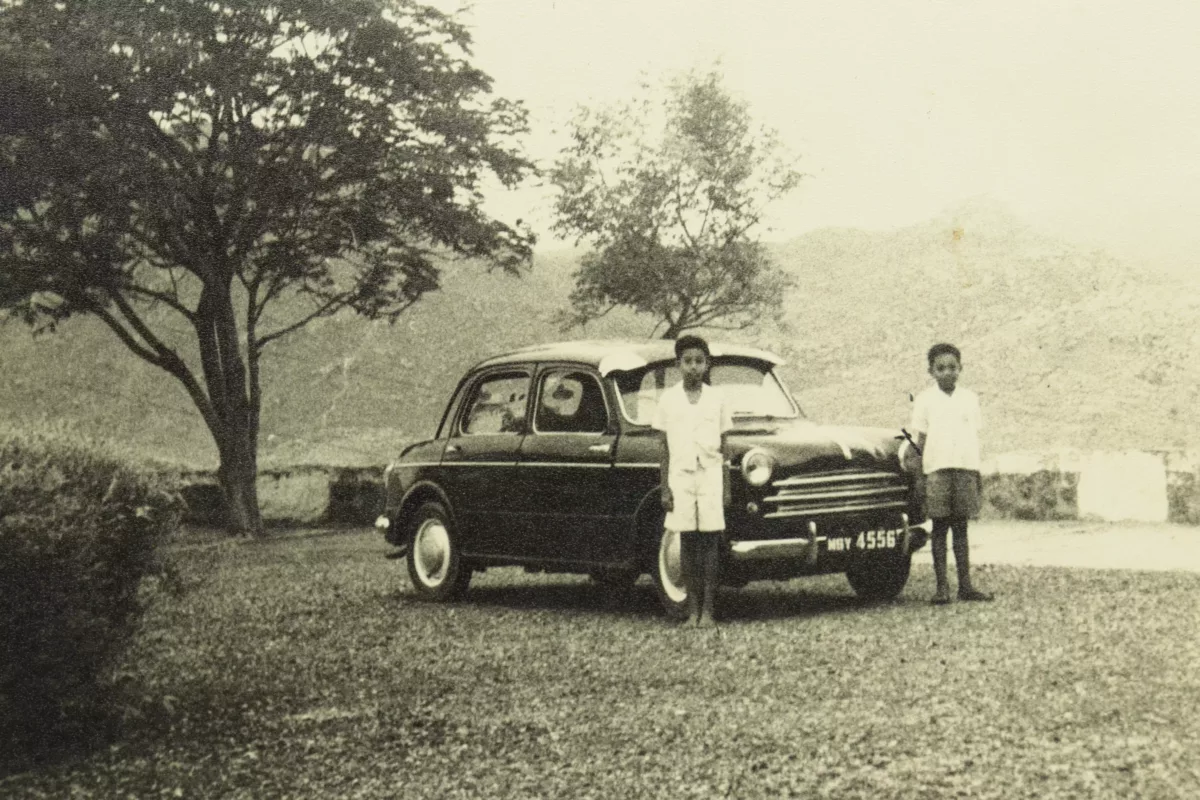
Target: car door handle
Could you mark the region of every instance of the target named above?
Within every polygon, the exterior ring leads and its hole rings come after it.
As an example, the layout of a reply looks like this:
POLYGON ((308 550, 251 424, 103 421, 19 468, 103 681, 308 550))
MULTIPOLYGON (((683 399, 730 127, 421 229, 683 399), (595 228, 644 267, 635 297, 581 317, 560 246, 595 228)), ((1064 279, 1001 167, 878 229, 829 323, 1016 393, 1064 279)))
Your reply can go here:
POLYGON ((444 454, 457 454, 461 452, 461 448, 457 445, 453 444, 449 444, 445 447, 444 454))
POLYGON ((602 443, 588 446, 588 450, 592 452, 607 452, 611 450, 611 444, 602 443))

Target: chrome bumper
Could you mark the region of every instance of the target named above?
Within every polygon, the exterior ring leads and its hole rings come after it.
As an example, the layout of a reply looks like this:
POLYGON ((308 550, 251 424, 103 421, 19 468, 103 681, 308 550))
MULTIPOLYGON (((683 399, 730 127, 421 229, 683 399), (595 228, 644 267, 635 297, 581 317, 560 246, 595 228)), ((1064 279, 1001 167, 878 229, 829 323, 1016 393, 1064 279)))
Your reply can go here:
MULTIPOLYGON (((809 521, 808 526, 809 537, 766 540, 744 540, 731 542, 730 551, 732 558, 737 561, 792 559, 800 559, 811 565, 815 564, 818 558, 821 544, 827 541, 827 537, 818 533, 816 522, 809 521)), ((908 514, 901 514, 901 528, 903 532, 895 550, 906 556, 913 551, 914 528, 909 525, 908 514)))

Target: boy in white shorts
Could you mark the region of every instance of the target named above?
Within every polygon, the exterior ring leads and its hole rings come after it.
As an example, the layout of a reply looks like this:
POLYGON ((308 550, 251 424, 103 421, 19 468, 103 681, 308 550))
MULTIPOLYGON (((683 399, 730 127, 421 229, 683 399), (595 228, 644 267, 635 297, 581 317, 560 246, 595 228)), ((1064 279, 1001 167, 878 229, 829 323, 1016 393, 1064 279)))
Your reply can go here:
POLYGON ((930 348, 927 355, 930 373, 937 383, 923 391, 915 398, 911 427, 917 434, 917 448, 921 453, 922 468, 925 478, 926 513, 932 521, 931 544, 937 590, 932 602, 940 606, 950 602, 947 568, 947 532, 953 531, 953 546, 958 580, 957 593, 961 601, 989 601, 993 596, 975 588, 970 577, 968 533, 968 521, 979 514, 981 502, 980 447, 979 432, 982 422, 978 397, 974 392, 957 384, 962 362, 960 350, 952 344, 940 343, 930 348))
POLYGON ((707 343, 701 337, 686 335, 676 341, 675 352, 683 380, 662 392, 651 427, 663 433, 664 445, 661 465, 662 505, 667 514, 664 527, 680 533, 680 557, 688 604, 688 625, 706 627, 714 624, 713 607, 718 578, 721 539, 725 528, 724 507, 729 501, 730 488, 727 481, 725 435, 732 427, 731 414, 720 392, 705 382, 711 359, 707 343))

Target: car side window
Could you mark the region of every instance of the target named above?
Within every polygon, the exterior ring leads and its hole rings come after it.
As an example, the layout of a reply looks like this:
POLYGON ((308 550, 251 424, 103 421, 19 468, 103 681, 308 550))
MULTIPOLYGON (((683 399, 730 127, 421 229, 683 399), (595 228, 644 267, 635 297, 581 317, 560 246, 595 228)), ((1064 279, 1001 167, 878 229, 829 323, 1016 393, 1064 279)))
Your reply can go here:
POLYGON ((577 433, 599 433, 607 430, 607 410, 601 386, 594 377, 584 372, 566 369, 554 369, 542 375, 535 418, 535 430, 540 433, 568 432, 577 433))
POLYGON ((507 373, 486 378, 475 386, 462 419, 461 432, 466 435, 477 435, 507 433, 519 434, 523 431, 526 405, 530 380, 528 375, 507 373))

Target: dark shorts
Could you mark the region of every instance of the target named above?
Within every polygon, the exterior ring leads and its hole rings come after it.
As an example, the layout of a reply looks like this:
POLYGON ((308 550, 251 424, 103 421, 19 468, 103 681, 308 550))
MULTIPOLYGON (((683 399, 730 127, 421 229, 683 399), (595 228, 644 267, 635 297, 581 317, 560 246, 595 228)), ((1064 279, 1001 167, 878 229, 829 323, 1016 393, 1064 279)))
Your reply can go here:
POLYGON ((981 475, 978 471, 958 469, 944 469, 925 475, 925 512, 930 519, 977 518, 981 508, 981 475))

